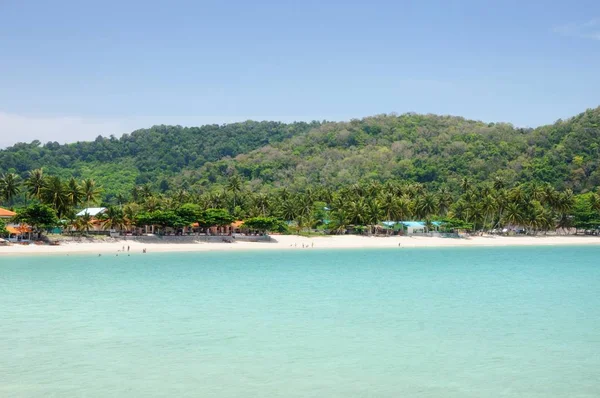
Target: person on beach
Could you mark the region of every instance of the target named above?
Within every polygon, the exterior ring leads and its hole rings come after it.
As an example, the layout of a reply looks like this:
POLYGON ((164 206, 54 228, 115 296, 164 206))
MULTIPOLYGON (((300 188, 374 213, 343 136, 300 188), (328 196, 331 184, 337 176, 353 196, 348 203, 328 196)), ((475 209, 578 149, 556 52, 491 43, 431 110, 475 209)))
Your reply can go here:
POLYGON ((131 251, 130 250, 130 246, 128 244, 127 248, 127 252, 131 251))

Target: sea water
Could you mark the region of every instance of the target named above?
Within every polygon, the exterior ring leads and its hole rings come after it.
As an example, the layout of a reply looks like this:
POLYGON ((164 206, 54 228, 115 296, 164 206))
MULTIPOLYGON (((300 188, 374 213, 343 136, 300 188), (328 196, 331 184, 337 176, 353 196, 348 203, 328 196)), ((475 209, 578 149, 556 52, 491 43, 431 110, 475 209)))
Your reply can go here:
POLYGON ((455 397, 600 397, 600 247, 482 248, 357 250, 290 249, 286 251, 138 254, 114 256, 72 255, 25 257, 0 257, 0 397, 455 397))

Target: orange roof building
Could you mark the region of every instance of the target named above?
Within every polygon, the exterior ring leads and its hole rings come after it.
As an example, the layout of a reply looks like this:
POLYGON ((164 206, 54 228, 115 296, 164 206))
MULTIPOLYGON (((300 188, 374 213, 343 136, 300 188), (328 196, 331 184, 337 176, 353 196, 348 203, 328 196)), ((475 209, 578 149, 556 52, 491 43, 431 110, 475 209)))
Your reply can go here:
POLYGON ((0 218, 4 219, 8 219, 13 218, 17 214, 14 212, 0 207, 0 218))
POLYGON ((6 226, 6 230, 11 234, 19 235, 27 233, 32 232, 32 228, 27 225, 20 225, 18 226, 6 226))

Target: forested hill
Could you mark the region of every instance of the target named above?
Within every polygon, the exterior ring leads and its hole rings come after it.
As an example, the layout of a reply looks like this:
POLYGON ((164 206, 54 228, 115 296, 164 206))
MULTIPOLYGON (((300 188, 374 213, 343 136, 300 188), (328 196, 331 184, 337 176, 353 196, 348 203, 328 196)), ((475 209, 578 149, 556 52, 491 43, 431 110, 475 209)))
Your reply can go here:
POLYGON ((107 199, 119 193, 128 194, 135 185, 148 184, 163 192, 181 188, 201 192, 220 187, 230 175, 238 173, 254 191, 283 186, 302 189, 310 185, 324 185, 338 187, 359 182, 395 180, 413 181, 436 187, 442 184, 457 190, 461 179, 467 177, 475 182, 501 177, 509 184, 532 181, 547 182, 559 189, 571 188, 576 192, 584 192, 600 184, 600 108, 596 108, 564 121, 534 129, 521 129, 505 123, 487 124, 458 117, 410 114, 399 115, 381 115, 339 123, 302 123, 252 122, 185 128, 178 126, 158 126, 133 132, 118 139, 98 137, 95 141, 63 145, 48 143, 17 144, 0 152, 0 173, 13 172, 25 177, 29 170, 43 167, 46 173, 64 177, 93 178, 103 187, 107 199))

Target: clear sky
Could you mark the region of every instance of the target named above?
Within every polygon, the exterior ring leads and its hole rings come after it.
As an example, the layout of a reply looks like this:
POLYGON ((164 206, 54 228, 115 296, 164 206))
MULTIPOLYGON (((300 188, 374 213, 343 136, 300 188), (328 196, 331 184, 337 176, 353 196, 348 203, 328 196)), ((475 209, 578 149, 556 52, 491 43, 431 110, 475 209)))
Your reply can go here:
POLYGON ((73 141, 126 132, 155 124, 197 125, 255 119, 284 120, 346 120, 380 113, 405 112, 452 114, 487 121, 507 121, 519 126, 536 126, 572 116, 600 103, 600 1, 489 0, 351 1, 148 1, 52 1, 0 0, 0 148, 18 141, 73 141))

